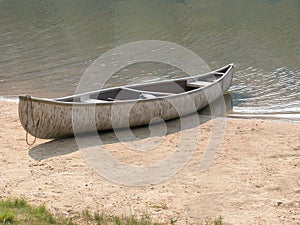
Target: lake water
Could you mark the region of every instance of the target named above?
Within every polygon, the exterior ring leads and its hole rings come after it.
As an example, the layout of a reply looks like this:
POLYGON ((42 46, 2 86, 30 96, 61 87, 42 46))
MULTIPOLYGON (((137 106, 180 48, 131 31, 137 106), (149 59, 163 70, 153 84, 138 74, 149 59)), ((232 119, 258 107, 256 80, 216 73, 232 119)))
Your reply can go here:
MULTIPOLYGON (((142 40, 159 40, 173 42, 190 49, 198 55, 213 69, 232 62, 236 64, 235 76, 231 91, 234 106, 231 116, 244 116, 286 118, 300 122, 300 0, 294 0, 204 0, 200 1, 196 0, 85 0, 0 0, 0 96, 12 96, 24 93, 44 97, 57 97, 74 94, 77 85, 86 68, 98 57, 109 50, 126 43, 142 40)), ((127 69, 115 75, 106 85, 110 86, 139 81, 146 75, 155 74, 161 79, 178 77, 178 73, 169 68, 158 68, 153 65, 140 65, 140 67, 127 69)))

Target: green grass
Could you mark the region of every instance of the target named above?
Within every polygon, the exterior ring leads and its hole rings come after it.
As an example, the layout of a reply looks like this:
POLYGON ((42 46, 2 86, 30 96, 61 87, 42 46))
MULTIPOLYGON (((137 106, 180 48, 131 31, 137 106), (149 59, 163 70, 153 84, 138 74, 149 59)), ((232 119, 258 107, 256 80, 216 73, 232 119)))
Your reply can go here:
MULTIPOLYGON (((25 199, 21 198, 9 198, 5 200, 0 200, 0 225, 158 225, 162 224, 153 222, 150 216, 144 215, 139 218, 133 215, 129 216, 120 216, 110 215, 102 213, 92 213, 87 210, 77 214, 71 218, 66 218, 55 216, 48 211, 44 205, 34 206, 28 203, 25 199)), ((206 222, 206 225, 225 225, 222 221, 222 216, 217 218, 206 222)), ((171 219, 169 222, 170 225, 176 224, 176 220, 171 219)))
POLYGON ((13 199, 9 198, 10 199, 2 200, 0 202, 0 225, 19 224, 29 224, 36 225, 41 224, 45 225, 52 224, 71 224, 66 220, 61 220, 63 219, 56 220, 52 214, 42 205, 38 206, 32 206, 27 203, 25 199, 21 199, 17 198, 13 199))
POLYGON ((206 225, 225 225, 223 221, 223 218, 220 216, 216 218, 217 219, 211 220, 206 222, 206 225))
POLYGON ((96 213, 93 214, 87 210, 80 213, 72 218, 64 218, 52 215, 46 208, 44 205, 35 206, 29 205, 25 199, 15 198, 9 198, 5 200, 0 200, 0 225, 80 225, 84 224, 88 225, 92 224, 99 225, 159 225, 159 223, 154 223, 149 216, 145 215, 138 219, 136 216, 125 216, 119 217, 119 216, 96 213))
POLYGON ((85 225, 86 224, 107 225, 160 225, 160 223, 154 223, 150 217, 144 214, 141 218, 137 219, 137 217, 133 215, 131 216, 122 217, 111 215, 103 214, 98 213, 92 214, 88 211, 83 211, 79 218, 81 221, 81 225, 83 221, 85 225))

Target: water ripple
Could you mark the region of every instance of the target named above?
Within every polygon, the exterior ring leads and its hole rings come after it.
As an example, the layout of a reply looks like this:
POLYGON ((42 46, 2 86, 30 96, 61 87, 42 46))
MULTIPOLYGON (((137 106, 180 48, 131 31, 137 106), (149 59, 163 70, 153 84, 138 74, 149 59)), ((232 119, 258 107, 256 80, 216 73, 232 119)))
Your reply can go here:
POLYGON ((231 89, 235 97, 234 102, 233 114, 237 115, 240 114, 279 114, 281 113, 300 114, 300 83, 299 81, 300 71, 292 71, 284 67, 278 68, 271 72, 263 72, 250 67, 243 71, 238 71, 235 75, 239 77, 238 83, 236 80, 231 89))

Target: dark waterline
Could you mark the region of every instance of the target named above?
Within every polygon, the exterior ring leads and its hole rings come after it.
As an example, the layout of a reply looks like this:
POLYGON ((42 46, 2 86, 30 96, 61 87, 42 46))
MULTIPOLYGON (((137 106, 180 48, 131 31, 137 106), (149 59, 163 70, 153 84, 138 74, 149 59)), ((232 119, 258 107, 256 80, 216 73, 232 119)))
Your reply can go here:
MULTIPOLYGON (((0 96, 16 95, 23 93, 44 97, 57 97, 74 94, 79 81, 86 68, 98 57, 110 49, 129 42, 153 39, 173 42, 188 48, 198 55, 213 69, 232 62, 236 64, 236 69, 234 82, 230 90, 233 98, 233 115, 261 117, 276 115, 275 118, 287 117, 293 120, 300 120, 300 4, 299 0, 232 1, 226 0, 199 1, 169 0, 143 1, 137 0, 119 1, 97 0, 84 1, 35 0, 31 1, 17 0, 0 0, 0 96)), ((162 67, 155 65, 140 65, 114 75, 106 85, 111 86, 140 81, 143 77, 153 75, 161 79, 178 77, 181 73, 168 67, 162 67)))

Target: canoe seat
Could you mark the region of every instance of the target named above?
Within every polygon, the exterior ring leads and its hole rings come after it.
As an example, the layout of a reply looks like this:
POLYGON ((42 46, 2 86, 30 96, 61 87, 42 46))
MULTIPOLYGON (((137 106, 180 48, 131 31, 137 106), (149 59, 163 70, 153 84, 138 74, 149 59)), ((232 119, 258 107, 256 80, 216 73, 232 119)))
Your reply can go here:
POLYGON ((142 93, 139 95, 139 99, 152 99, 157 98, 157 97, 151 94, 147 93, 142 93))
POLYGON ((122 87, 123 91, 124 90, 130 91, 142 94, 145 94, 154 95, 154 97, 162 96, 171 95, 175 93, 162 92, 154 91, 142 90, 131 88, 126 87, 122 87))
POLYGON ((193 82, 189 82, 185 85, 188 87, 195 87, 195 88, 209 85, 213 83, 214 82, 202 81, 191 81, 193 82))
POLYGON ((92 99, 81 99, 80 102, 89 103, 99 103, 108 102, 104 100, 92 99))

